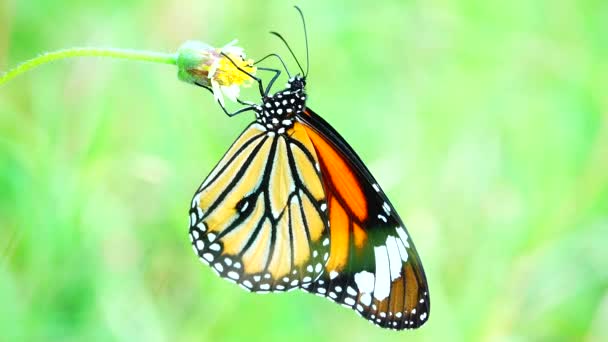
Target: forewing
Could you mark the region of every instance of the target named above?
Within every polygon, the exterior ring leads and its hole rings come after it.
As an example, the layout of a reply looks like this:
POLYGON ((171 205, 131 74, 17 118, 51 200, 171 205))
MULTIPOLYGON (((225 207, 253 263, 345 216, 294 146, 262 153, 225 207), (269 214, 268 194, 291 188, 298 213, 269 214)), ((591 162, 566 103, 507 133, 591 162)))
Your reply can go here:
POLYGON ((316 282, 304 288, 308 291, 323 296, 353 309, 365 318, 380 326, 393 329, 406 329, 419 327, 427 320, 430 308, 427 282, 420 259, 403 223, 391 204, 369 171, 353 150, 331 126, 308 108, 298 119, 306 131, 314 147, 319 163, 329 209, 330 245, 330 257, 325 267, 326 271, 316 282))

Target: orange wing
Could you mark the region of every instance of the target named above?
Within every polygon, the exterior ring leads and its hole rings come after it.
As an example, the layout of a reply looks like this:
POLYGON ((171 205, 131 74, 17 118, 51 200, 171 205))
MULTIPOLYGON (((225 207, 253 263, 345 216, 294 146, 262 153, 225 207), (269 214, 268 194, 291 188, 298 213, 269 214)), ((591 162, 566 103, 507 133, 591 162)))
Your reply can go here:
POLYGON ((324 296, 353 309, 365 318, 380 326, 395 329, 417 328, 426 322, 430 308, 427 282, 419 257, 403 223, 391 204, 367 168, 346 141, 323 119, 307 108, 296 124, 304 128, 312 143, 319 161, 321 175, 328 205, 330 236, 330 256, 325 268, 326 272, 315 282, 309 286, 303 286, 307 291, 324 296))

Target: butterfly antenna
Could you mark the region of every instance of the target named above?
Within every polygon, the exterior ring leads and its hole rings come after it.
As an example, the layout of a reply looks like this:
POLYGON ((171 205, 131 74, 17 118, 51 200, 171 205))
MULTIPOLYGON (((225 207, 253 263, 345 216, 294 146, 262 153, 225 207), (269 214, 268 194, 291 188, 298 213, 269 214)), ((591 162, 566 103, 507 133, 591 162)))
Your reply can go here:
POLYGON ((306 54, 306 61, 307 63, 306 72, 303 77, 307 77, 309 72, 309 48, 307 32, 306 24, 304 16, 302 11, 297 5, 295 6, 294 6, 299 13, 302 21, 304 33, 305 40, 306 54))
POLYGON ((299 68, 303 75, 305 75, 304 71, 300 63, 295 55, 293 51, 287 42, 283 37, 283 36, 278 33, 274 31, 269 32, 282 40, 282 41, 288 49, 292 56, 296 62, 299 68))
POLYGON ((260 63, 270 57, 276 57, 280 62, 284 68, 289 77, 290 78, 291 78, 291 74, 289 72, 285 63, 281 57, 277 54, 273 53, 271 53, 258 60, 253 64, 256 65, 260 63))

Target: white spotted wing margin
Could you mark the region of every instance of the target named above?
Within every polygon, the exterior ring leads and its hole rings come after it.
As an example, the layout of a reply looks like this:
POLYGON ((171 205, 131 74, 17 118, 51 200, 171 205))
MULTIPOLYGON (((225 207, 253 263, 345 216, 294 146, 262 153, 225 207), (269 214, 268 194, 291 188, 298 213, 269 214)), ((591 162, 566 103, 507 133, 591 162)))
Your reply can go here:
POLYGON ((416 252, 413 247, 404 236, 405 231, 401 227, 392 230, 393 235, 382 228, 370 231, 369 243, 362 248, 357 248, 351 240, 348 264, 339 272, 327 272, 321 275, 318 280, 309 285, 305 286, 305 290, 333 301, 355 311, 361 316, 377 326, 393 330, 414 329, 423 325, 427 321, 430 310, 430 302, 426 280, 418 271, 421 267, 419 259, 413 256, 416 252))
POLYGON ((291 129, 284 134, 278 134, 255 122, 246 128, 195 193, 190 210, 190 236, 194 250, 202 262, 209 265, 219 276, 238 284, 246 290, 261 293, 277 291, 287 291, 310 283, 321 275, 328 252, 327 240, 329 234, 325 217, 325 197, 319 174, 315 167, 317 163, 316 156, 305 148, 308 143, 291 129))
MULTIPOLYGON (((347 255, 346 262, 342 269, 336 270, 328 269, 317 281, 304 288, 309 292, 322 296, 354 310, 360 315, 380 327, 398 330, 419 328, 428 320, 430 309, 430 301, 427 280, 418 254, 401 219, 390 202, 365 165, 345 140, 323 119, 307 108, 305 114, 297 118, 324 138, 343 159, 347 161, 357 180, 356 184, 361 190, 366 200, 366 215, 363 219, 357 216, 331 187, 335 182, 326 186, 326 196, 340 202, 350 220, 339 220, 335 222, 348 222, 348 227, 339 228, 331 225, 331 240, 335 239, 334 232, 348 232, 347 255), (363 229, 367 238, 357 240, 353 232, 357 229, 363 229)), ((322 170, 328 170, 328 166, 323 164, 323 155, 319 154, 322 170)), ((334 215, 330 204, 329 217, 334 215)), ((340 177, 339 173, 331 177, 340 177)), ((336 252, 345 253, 336 248, 336 252)), ((333 259, 330 255, 330 264, 333 259)))

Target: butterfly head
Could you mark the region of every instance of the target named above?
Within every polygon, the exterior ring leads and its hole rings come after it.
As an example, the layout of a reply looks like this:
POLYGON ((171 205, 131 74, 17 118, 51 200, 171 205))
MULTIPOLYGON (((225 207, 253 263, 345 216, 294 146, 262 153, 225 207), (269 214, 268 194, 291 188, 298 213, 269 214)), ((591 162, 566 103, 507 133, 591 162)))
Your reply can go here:
POLYGON ((294 92, 300 92, 304 93, 305 91, 306 82, 306 78, 298 74, 288 80, 287 87, 290 90, 294 92))

